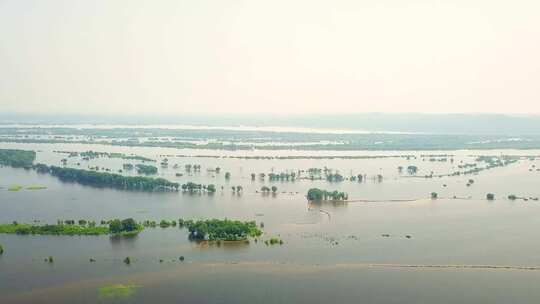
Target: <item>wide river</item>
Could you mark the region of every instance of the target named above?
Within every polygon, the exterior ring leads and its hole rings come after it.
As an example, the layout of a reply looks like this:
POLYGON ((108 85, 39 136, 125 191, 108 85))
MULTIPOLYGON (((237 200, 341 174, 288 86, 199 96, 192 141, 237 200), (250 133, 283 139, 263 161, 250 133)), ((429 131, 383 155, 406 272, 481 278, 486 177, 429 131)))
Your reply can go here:
MULTIPOLYGON (((419 178, 398 172, 398 166, 417 165, 419 175, 450 173, 459 170, 458 166, 475 161, 477 155, 510 155, 539 156, 540 151, 415 151, 383 152, 219 151, 107 146, 78 144, 2 144, 0 149, 13 148, 38 151, 36 162, 58 165, 68 154, 53 151, 82 151, 118 152, 148 157, 159 161, 168 157, 169 168, 159 168, 158 176, 182 183, 190 181, 206 184, 216 184, 218 191, 213 195, 201 194, 128 192, 60 182, 57 178, 28 170, 0 167, 0 223, 27 222, 55 223, 59 219, 80 219, 101 220, 132 217, 138 220, 225 218, 264 222, 264 239, 280 237, 285 244, 268 246, 263 243, 210 245, 189 241, 185 228, 148 228, 132 239, 112 239, 108 236, 27 236, 0 234, 0 243, 6 251, 0 257, 0 303, 357 303, 539 303, 540 296, 540 201, 507 200, 509 194, 525 197, 540 197, 540 160, 525 158, 510 165, 483 171, 476 175, 429 178, 419 178), (337 170, 344 176, 364 174, 368 177, 363 183, 344 181, 339 183, 305 180, 276 182, 251 180, 251 173, 288 172, 326 167, 337 170), (307 190, 314 187, 348 192, 350 199, 358 202, 310 205, 305 198, 307 190), (240 156, 340 155, 393 156, 382 158, 350 159, 254 159, 189 157, 189 155, 240 156), (99 289, 112 284, 133 286, 133 294, 105 296, 99 289), (451 154, 454 161, 430 161, 426 154, 451 154), (7 191, 11 185, 48 187, 42 190, 7 191), (257 191, 264 185, 279 187, 276 195, 263 195, 257 191), (184 172, 185 164, 201 164, 201 173, 184 172), (233 193, 229 188, 241 184, 244 189, 241 195, 233 193), (486 201, 486 193, 495 193, 496 201, 486 201), (206 171, 217 166, 221 167, 221 174, 206 171), (54 264, 43 262, 47 256, 54 256, 54 264), (370 178, 378 174, 383 176, 382 183, 370 178), (438 200, 429 199, 432 192, 438 192, 438 200), (132 263, 126 266, 122 261, 128 255, 132 263), (225 171, 231 173, 230 181, 224 178, 225 171), (408 159, 399 155, 415 155, 408 159), (470 178, 475 181, 467 187, 470 178)), ((139 163, 115 158, 100 158, 82 162, 80 158, 68 158, 67 166, 85 169, 89 166, 98 166, 118 171, 125 162, 139 163)))

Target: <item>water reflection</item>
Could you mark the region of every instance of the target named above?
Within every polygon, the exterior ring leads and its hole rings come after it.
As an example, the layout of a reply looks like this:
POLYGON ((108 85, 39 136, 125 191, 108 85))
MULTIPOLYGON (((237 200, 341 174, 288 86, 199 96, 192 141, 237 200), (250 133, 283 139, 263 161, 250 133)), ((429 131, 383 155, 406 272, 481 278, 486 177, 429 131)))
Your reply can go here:
POLYGON ((109 240, 113 250, 117 250, 120 249, 124 250, 128 249, 133 249, 137 248, 136 243, 138 239, 138 235, 120 236, 122 235, 114 235, 109 237, 109 240))

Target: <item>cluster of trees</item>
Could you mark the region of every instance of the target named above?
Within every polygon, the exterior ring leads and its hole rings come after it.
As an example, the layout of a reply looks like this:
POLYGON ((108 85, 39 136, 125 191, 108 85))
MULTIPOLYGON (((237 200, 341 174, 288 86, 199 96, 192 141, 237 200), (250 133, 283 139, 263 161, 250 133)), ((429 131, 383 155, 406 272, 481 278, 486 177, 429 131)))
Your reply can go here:
POLYGON ((330 182, 342 182, 344 179, 344 177, 340 174, 336 172, 337 173, 330 173, 326 175, 326 180, 330 182))
POLYGON ((109 232, 114 235, 134 235, 139 233, 143 228, 143 226, 135 222, 135 220, 131 218, 128 218, 123 220, 117 219, 115 219, 109 222, 109 232))
MULTIPOLYGON (((260 180, 264 181, 267 176, 269 181, 294 181, 297 179, 321 180, 323 179, 322 175, 324 174, 324 179, 330 182, 341 182, 345 180, 349 180, 353 182, 363 182, 366 178, 363 174, 353 175, 348 178, 342 175, 338 172, 334 173, 332 169, 325 167, 324 170, 320 168, 310 168, 307 170, 298 170, 298 172, 294 172, 268 173, 269 174, 261 173, 258 175, 260 180), (307 172, 308 176, 303 178, 301 173, 304 173, 307 172)), ((251 179, 252 181, 256 180, 257 174, 251 172, 251 179)))
POLYGON ((169 221, 165 220, 161 220, 159 224, 160 227, 162 228, 166 228, 171 227, 169 226, 175 227, 177 223, 176 222, 175 220, 169 221))
POLYGON ((362 183, 364 179, 364 176, 361 174, 356 175, 358 176, 354 176, 354 175, 349 178, 351 182, 359 181, 357 182, 362 183))
MULTIPOLYGON (((95 221, 90 221, 82 219, 81 219, 77 221, 77 222, 79 226, 84 226, 88 225, 88 227, 94 227, 97 225, 95 221)), ((76 221, 74 220, 58 220, 57 223, 59 225, 74 225, 76 224, 76 221)), ((106 221, 102 221, 101 225, 106 225, 107 223, 106 221)))
POLYGON ((157 167, 151 165, 137 164, 136 167, 137 169, 137 173, 140 174, 149 175, 156 174, 158 170, 157 167))
POLYGON ((276 237, 273 237, 268 240, 266 240, 264 241, 265 245, 274 245, 278 244, 281 245, 283 244, 283 240, 280 239, 276 237))
MULTIPOLYGON (((485 170, 488 170, 496 167, 500 167, 507 166, 516 162, 520 159, 525 158, 518 156, 500 156, 502 157, 494 156, 480 156, 476 158, 476 162, 485 162, 487 165, 484 167, 479 167, 477 163, 463 163, 458 165, 458 168, 464 171, 456 171, 448 174, 444 174, 434 175, 432 171, 429 175, 423 176, 426 178, 440 177, 451 176, 457 176, 466 175, 477 174, 485 170)), ((468 183, 468 187, 472 185, 472 183, 468 183)))
POLYGON ((213 219, 211 220, 204 220, 183 222, 186 226, 190 234, 190 239, 217 241, 219 240, 224 241, 232 241, 245 240, 249 237, 256 237, 261 235, 262 231, 256 225, 255 221, 246 221, 246 222, 224 219, 225 220, 213 219))
POLYGON ((101 225, 97 225, 94 221, 79 220, 77 225, 74 220, 60 220, 55 224, 38 225, 26 224, 22 224, 15 222, 11 224, 0 225, 0 233, 10 233, 27 235, 27 234, 50 235, 101 235, 105 234, 120 235, 131 235, 136 234, 144 228, 135 222, 132 218, 121 220, 117 219, 107 222, 102 220, 101 225))
POLYGON ((310 175, 321 175, 322 171, 322 169, 320 168, 310 168, 307 170, 310 175))
POLYGON ((333 191, 329 191, 316 188, 312 188, 310 189, 309 189, 306 197, 307 197, 308 201, 328 201, 326 200, 340 201, 347 200, 348 198, 348 194, 344 192, 333 191))
POLYGON ((155 178, 135 176, 123 176, 118 174, 102 172, 98 172, 78 169, 49 166, 42 164, 38 164, 33 167, 39 172, 50 174, 57 177, 63 181, 76 182, 85 185, 100 187, 106 187, 124 190, 155 191, 178 191, 180 185, 162 178, 155 178))
MULTIPOLYGON (((268 176, 269 180, 272 181, 294 181, 296 178, 296 173, 293 172, 291 173, 282 172, 278 174, 274 173, 269 173, 268 176)), ((254 179, 253 176, 252 174, 252 179, 254 179)))
POLYGON ((418 167, 413 165, 409 165, 407 168, 407 172, 411 175, 415 175, 417 173, 418 169, 418 167))
POLYGON ((480 156, 476 158, 477 163, 478 162, 483 162, 487 163, 486 169, 491 169, 491 168, 507 166, 507 165, 512 164, 518 161, 520 157, 516 156, 509 156, 505 155, 500 157, 498 156, 480 156))
POLYGON ((195 164, 191 165, 193 164, 186 164, 185 167, 185 171, 188 172, 194 171, 195 172, 200 172, 201 168, 201 165, 195 164))
POLYGON ((217 167, 213 168, 207 168, 207 172, 214 172, 218 174, 219 174, 221 169, 220 167, 217 167))
POLYGON ((240 185, 236 186, 232 186, 232 188, 231 186, 232 192, 238 193, 241 193, 243 191, 243 187, 240 185))
POLYGON ((34 151, 19 150, 11 149, 0 149, 0 165, 9 166, 17 168, 31 168, 36 157, 36 152, 34 151))
POLYGON ((274 194, 276 194, 278 190, 279 189, 275 186, 273 186, 270 188, 266 186, 262 186, 261 188, 261 192, 265 193, 269 193, 270 191, 274 194))
POLYGON ((182 184, 181 187, 182 191, 187 192, 193 193, 196 192, 202 192, 204 191, 210 193, 214 193, 216 192, 216 188, 214 184, 205 185, 193 183, 194 182, 187 182, 189 183, 182 184))
POLYGON ((155 162, 155 160, 148 158, 140 156, 134 155, 127 155, 123 153, 119 153, 97 152, 93 151, 89 150, 91 151, 81 152, 82 153, 74 152, 62 152, 65 153, 69 153, 69 157, 75 157, 80 156, 84 160, 88 160, 97 158, 101 157, 114 158, 119 158, 129 160, 137 160, 145 162, 147 161, 150 162, 155 162))
MULTIPOLYGON (((521 197, 514 194, 510 194, 507 198, 512 201, 519 199, 526 201, 532 200, 535 201, 539 201, 540 199, 540 198, 536 197, 521 197)), ((493 200, 495 199, 495 195, 490 193, 488 193, 486 197, 489 200, 493 200)))

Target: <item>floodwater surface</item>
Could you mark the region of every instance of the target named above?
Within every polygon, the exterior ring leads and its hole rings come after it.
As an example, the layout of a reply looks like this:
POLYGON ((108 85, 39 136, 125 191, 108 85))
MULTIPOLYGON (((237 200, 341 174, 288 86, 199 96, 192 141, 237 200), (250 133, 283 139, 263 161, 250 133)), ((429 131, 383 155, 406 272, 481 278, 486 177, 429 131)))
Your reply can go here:
MULTIPOLYGON (((506 197, 511 194, 528 198, 540 197, 538 159, 530 157, 505 166, 482 171, 478 174, 427 178, 421 177, 432 173, 444 175, 459 170, 460 165, 474 162, 478 155, 540 155, 540 151, 444 151, 354 152, 358 156, 387 156, 383 158, 349 159, 239 159, 220 156, 297 155, 298 151, 206 152, 220 157, 205 158, 190 156, 205 154, 200 151, 157 148, 132 148, 77 144, 2 144, 0 148, 15 148, 38 151, 37 162, 58 166, 66 154, 53 151, 82 151, 118 152, 143 156, 157 160, 158 176, 182 183, 190 181, 218 186, 214 195, 175 192, 157 193, 129 192, 61 182, 57 178, 22 169, 0 167, 0 223, 23 222, 55 223, 60 219, 103 220, 132 217, 137 220, 228 218, 264 222, 264 234, 258 242, 213 244, 189 241, 187 230, 178 228, 148 228, 133 238, 111 238, 107 236, 28 236, 0 234, 0 243, 6 252, 0 257, 0 303, 146 303, 150 302, 215 303, 415 303, 538 303, 540 295, 536 286, 540 280, 540 246, 537 241, 540 229, 540 202, 531 199, 510 201, 506 197), (261 181, 258 174, 288 172, 326 167, 347 177, 360 174, 368 176, 363 182, 298 179, 294 181, 261 181), (309 204, 305 197, 307 190, 314 187, 348 192, 351 202, 309 204), (13 185, 47 187, 41 190, 7 191, 13 185), (410 165, 418 166, 416 177, 396 169, 410 165), (259 190, 263 185, 279 187, 276 194, 262 194, 259 190), (201 164, 201 172, 185 172, 185 164, 201 164), (285 243, 271 246, 263 244, 270 237, 279 237, 285 243), (447 161, 431 161, 429 155, 449 154, 447 161), (243 186, 242 194, 233 193, 230 186, 243 186), (486 193, 495 193, 496 200, 486 201, 486 193), (126 255, 133 259, 129 266, 122 262, 126 255), (168 159, 168 168, 160 168, 160 161, 168 159), (48 256, 54 256, 54 264, 43 261, 48 256), (430 199, 431 192, 438 192, 438 199, 430 199), (219 166, 221 173, 206 171, 219 166), (383 176, 382 182, 372 178, 379 174, 383 176), (232 173, 229 181, 224 178, 225 172, 232 173), (258 177, 252 182, 250 173, 256 173, 258 177)), ((67 158, 67 166, 84 169, 97 166, 116 172, 127 162, 135 164, 141 162, 110 158, 100 158, 83 161, 77 158, 67 158)), ((327 152, 327 155, 349 155, 353 152, 327 152)), ((322 154, 318 152, 302 152, 305 156, 322 154)))

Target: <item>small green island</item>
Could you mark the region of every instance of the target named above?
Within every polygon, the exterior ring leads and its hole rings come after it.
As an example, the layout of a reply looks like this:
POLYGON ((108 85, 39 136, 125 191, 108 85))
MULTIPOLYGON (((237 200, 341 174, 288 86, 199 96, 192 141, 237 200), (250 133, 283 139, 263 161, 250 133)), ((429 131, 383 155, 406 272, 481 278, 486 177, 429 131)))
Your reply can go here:
POLYGON ((150 165, 138 164, 135 166, 137 169, 137 173, 147 175, 151 175, 156 174, 158 170, 157 167, 150 165))
POLYGON ((99 297, 102 299, 121 299, 128 298, 134 295, 137 289, 142 286, 131 284, 113 284, 100 287, 98 290, 99 297))
POLYGON ((225 219, 223 220, 215 219, 209 220, 201 220, 195 221, 189 220, 187 221, 179 220, 179 227, 187 227, 189 233, 189 238, 195 240, 220 241, 244 241, 251 237, 257 237, 262 235, 262 231, 257 227, 256 221, 245 221, 231 220, 225 219))
POLYGON ((0 149, 0 165, 13 167, 16 168, 27 168, 27 169, 31 168, 36 157, 36 152, 34 151, 19 150, 13 149, 0 149))
POLYGON ((255 221, 244 221, 224 219, 192 220, 185 220, 181 219, 171 221, 163 220, 159 223, 148 220, 138 223, 133 218, 128 218, 123 220, 117 219, 106 221, 101 221, 99 224, 93 221, 81 220, 77 221, 71 220, 60 220, 55 224, 48 224, 40 225, 14 222, 10 224, 0 224, 0 233, 10 234, 29 235, 109 235, 114 237, 119 236, 132 236, 136 235, 146 227, 151 228, 159 227, 164 228, 174 227, 185 228, 189 231, 189 239, 199 241, 245 241, 252 237, 260 237, 262 233, 255 221))
POLYGON ((60 221, 56 224, 52 224, 38 225, 14 222, 10 224, 0 224, 0 233, 27 235, 101 235, 124 236, 136 235, 145 228, 136 222, 132 218, 121 220, 117 219, 107 222, 103 222, 99 225, 92 221, 80 220, 76 223, 72 220, 60 221))
POLYGON ((45 174, 49 174, 58 178, 63 181, 70 182, 75 182, 84 185, 117 189, 122 190, 130 190, 154 192, 178 191, 180 184, 172 182, 162 178, 154 178, 139 176, 125 176, 118 174, 103 172, 99 172, 88 170, 69 168, 54 166, 48 166, 44 164, 37 164, 32 167, 38 172, 45 174))

